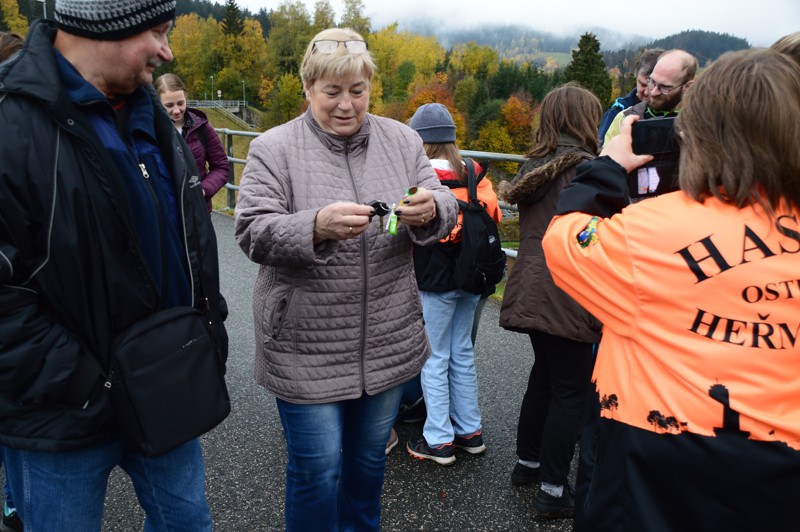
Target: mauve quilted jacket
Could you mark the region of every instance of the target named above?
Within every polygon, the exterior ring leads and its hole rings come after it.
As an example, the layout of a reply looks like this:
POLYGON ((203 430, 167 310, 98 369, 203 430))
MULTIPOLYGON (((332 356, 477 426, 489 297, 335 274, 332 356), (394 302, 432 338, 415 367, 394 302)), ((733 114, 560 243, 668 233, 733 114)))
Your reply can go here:
POLYGON ((409 380, 419 371, 430 353, 412 263, 412 243, 428 246, 448 234, 456 221, 458 207, 454 195, 438 181, 416 132, 399 122, 367 114, 360 131, 349 139, 322 132, 308 110, 304 115, 262 134, 251 143, 236 210, 236 240, 251 260, 262 265, 254 289, 253 305, 256 343, 255 380, 279 398, 296 403, 321 403, 361 397, 362 393, 375 394, 409 380), (363 203, 378 199, 395 204, 412 185, 433 191, 438 217, 425 228, 411 228, 401 223, 396 237, 379 230, 379 217, 374 217, 370 229, 356 239, 312 244, 316 211, 333 202, 344 201, 363 203))

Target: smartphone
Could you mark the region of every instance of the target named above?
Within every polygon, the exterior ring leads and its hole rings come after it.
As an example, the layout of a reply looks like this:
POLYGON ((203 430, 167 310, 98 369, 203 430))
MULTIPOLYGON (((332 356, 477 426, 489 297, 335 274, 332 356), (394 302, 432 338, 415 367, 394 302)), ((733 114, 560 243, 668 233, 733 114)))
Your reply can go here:
POLYGON ((657 118, 641 119, 633 124, 632 129, 632 149, 635 154, 658 154, 679 153, 679 146, 674 128, 675 117, 657 118))
POLYGON ((679 188, 678 179, 678 171, 680 155, 680 147, 675 132, 674 123, 675 117, 641 119, 632 125, 632 147, 634 154, 653 154, 653 160, 649 163, 632 171, 627 177, 630 198, 634 201, 674 191, 679 188))

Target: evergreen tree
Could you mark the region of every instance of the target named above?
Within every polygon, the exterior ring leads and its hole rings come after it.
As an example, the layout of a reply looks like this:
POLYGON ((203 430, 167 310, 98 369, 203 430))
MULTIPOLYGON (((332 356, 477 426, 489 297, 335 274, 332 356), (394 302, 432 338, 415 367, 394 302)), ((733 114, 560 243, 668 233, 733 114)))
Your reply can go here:
POLYGON ((611 89, 611 81, 602 56, 600 52, 600 44, 595 35, 591 33, 586 33, 581 36, 577 50, 572 50, 572 62, 563 70, 563 77, 565 81, 576 81, 592 92, 597 96, 604 108, 610 105, 611 89))
POLYGON ((236 36, 241 35, 244 29, 244 22, 242 13, 235 0, 226 0, 225 11, 225 16, 222 22, 223 33, 227 36, 236 36))
POLYGON ((262 7, 258 12, 255 18, 261 24, 262 30, 262 34, 265 40, 268 39, 271 28, 272 27, 270 18, 271 14, 271 10, 266 10, 268 9, 262 7))

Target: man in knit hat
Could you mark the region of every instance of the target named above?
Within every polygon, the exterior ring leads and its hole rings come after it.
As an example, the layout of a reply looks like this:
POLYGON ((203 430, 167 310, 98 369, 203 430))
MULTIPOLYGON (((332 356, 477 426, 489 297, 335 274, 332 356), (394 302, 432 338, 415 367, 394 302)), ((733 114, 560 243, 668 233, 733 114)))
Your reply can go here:
POLYGON ((202 309, 219 360, 227 357, 227 337, 221 320, 216 242, 192 155, 178 135, 150 85, 155 68, 173 59, 167 38, 175 13, 175 0, 55 0, 55 20, 32 24, 22 51, 0 66, 0 119, 4 130, 0 153, 0 441, 5 450, 7 473, 26 530, 101 530, 106 485, 111 470, 118 465, 130 475, 146 517, 146 530, 211 530, 211 518, 205 494, 203 460, 196 437, 157 457, 145 455, 123 436, 105 384, 115 337, 161 309, 181 306, 202 309))

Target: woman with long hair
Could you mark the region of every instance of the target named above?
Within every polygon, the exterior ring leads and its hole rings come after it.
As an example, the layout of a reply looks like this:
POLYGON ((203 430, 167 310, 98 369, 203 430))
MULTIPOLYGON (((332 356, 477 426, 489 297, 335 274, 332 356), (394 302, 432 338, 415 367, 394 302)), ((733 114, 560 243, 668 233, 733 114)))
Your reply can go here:
POLYGON ((500 195, 510 203, 519 205, 520 245, 516 262, 510 273, 500 314, 500 325, 506 329, 528 334, 533 348, 534 360, 519 415, 516 449, 518 460, 510 477, 514 485, 542 484, 533 505, 541 515, 551 517, 570 517, 574 507, 574 497, 567 479, 590 387, 590 379, 594 361, 593 346, 599 339, 600 323, 552 282, 542 250, 542 238, 555 212, 558 195, 574 177, 578 163, 595 158, 598 143, 596 131, 603 112, 600 103, 591 92, 573 82, 551 90, 542 101, 539 124, 526 162, 511 183, 500 190, 500 195))

